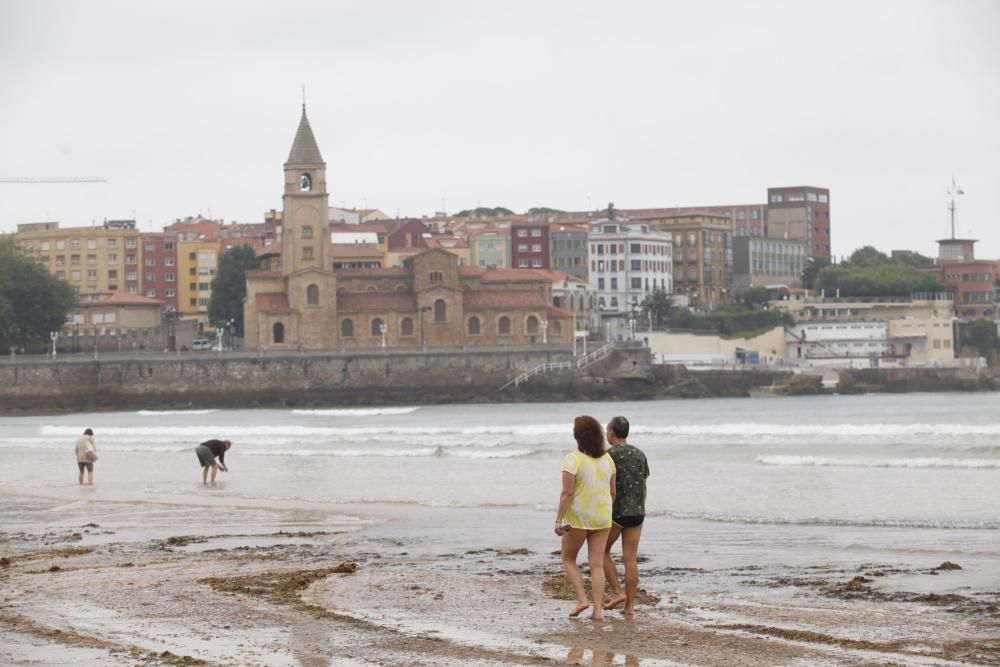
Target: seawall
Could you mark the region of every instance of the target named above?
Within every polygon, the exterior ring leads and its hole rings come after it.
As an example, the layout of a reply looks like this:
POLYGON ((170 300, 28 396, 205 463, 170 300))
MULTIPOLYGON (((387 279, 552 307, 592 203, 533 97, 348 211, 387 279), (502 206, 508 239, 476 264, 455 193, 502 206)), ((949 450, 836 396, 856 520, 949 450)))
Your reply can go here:
MULTIPOLYGON (((270 355, 240 354, 130 357, 111 359, 64 358, 58 361, 22 358, 0 362, 0 413, 195 407, 268 407, 322 405, 375 405, 492 402, 624 400, 679 398, 744 397, 755 395, 807 395, 833 392, 819 376, 766 368, 703 370, 694 371, 678 365, 652 365, 646 348, 622 347, 585 370, 555 370, 536 375, 515 388, 498 389, 518 374, 539 365, 576 361, 571 351, 551 348, 479 351, 378 352, 270 355)), ((978 391, 998 388, 1000 381, 986 369, 872 369, 840 371, 839 393, 931 391, 978 391)))

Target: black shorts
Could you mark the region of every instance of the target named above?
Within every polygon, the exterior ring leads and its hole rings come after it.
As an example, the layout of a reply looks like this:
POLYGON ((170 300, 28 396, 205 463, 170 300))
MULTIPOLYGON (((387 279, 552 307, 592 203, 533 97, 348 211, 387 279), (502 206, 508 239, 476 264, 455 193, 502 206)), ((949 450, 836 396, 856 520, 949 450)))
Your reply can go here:
POLYGON ((628 528, 640 526, 644 521, 644 515, 636 515, 634 516, 625 516, 613 517, 613 523, 621 528, 628 528))
POLYGON ((94 463, 92 462, 78 462, 79 473, 83 473, 85 469, 92 474, 94 463))
POLYGON ((201 467, 207 467, 216 465, 216 462, 214 454, 210 448, 206 446, 200 445, 195 449, 201 467))

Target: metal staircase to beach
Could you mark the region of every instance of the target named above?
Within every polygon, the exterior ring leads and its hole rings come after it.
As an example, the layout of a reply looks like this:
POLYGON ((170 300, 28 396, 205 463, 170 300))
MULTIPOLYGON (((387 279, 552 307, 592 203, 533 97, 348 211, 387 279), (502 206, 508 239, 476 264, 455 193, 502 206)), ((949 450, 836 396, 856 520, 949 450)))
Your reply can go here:
POLYGON ((502 391, 511 386, 517 387, 532 377, 549 371, 564 370, 580 371, 607 357, 615 348, 615 342, 609 342, 587 354, 575 361, 553 362, 538 365, 520 374, 500 387, 498 391, 502 391))

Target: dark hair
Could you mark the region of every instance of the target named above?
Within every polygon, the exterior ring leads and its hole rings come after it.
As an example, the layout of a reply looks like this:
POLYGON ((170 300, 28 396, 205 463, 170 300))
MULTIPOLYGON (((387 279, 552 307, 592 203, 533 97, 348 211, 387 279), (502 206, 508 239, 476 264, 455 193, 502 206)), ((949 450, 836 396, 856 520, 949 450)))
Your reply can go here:
POLYGON ((92 436, 93 434, 93 433, 92 429, 88 428, 84 431, 84 435, 92 436))
POLYGON ((623 416, 616 416, 609 422, 608 426, 618 438, 624 439, 628 437, 630 426, 628 420, 623 416))
POLYGON ((604 432, 598 421, 592 417, 584 415, 576 417, 574 421, 573 435, 577 442, 578 450, 594 458, 599 458, 604 454, 605 450, 604 432))

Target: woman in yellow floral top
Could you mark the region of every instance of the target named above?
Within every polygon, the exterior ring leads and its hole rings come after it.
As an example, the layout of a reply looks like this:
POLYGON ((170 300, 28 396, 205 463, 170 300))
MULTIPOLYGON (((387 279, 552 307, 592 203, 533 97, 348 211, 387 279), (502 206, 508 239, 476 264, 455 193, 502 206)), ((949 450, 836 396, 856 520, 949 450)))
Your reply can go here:
POLYGON ((602 603, 605 585, 603 566, 606 542, 612 523, 612 504, 616 485, 615 465, 605 449, 604 433, 600 424, 591 416, 580 416, 575 419, 573 433, 577 443, 577 450, 566 455, 562 463, 562 490, 555 525, 555 533, 562 538, 561 546, 562 558, 568 580, 577 595, 577 605, 569 616, 575 617, 592 605, 587 599, 581 573, 576 561, 579 550, 586 540, 592 580, 593 620, 602 621, 602 603))

